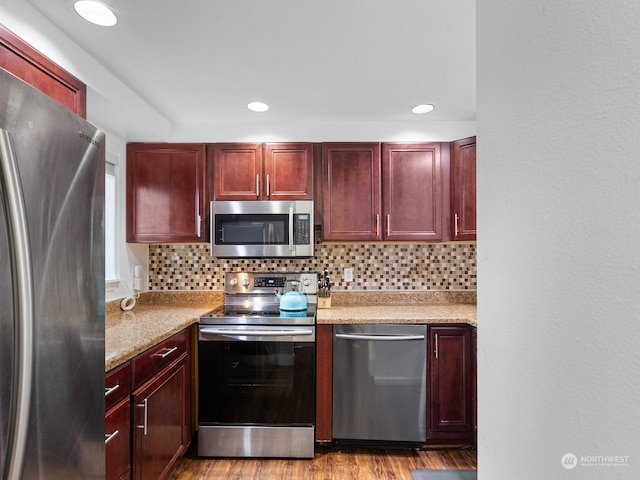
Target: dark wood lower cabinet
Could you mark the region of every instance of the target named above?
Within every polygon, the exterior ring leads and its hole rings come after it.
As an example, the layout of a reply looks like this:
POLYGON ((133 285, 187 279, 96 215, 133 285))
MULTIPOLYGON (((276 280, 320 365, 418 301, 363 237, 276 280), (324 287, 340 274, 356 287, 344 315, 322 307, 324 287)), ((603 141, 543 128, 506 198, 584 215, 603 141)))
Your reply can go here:
POLYGON ((106 480, 122 480, 131 478, 130 448, 131 444, 130 437, 130 417, 131 407, 130 399, 128 396, 112 409, 108 411, 105 417, 105 446, 106 468, 106 480))
POLYGON ((316 347, 317 351, 316 358, 316 420, 315 433, 317 442, 332 442, 332 390, 333 386, 332 379, 332 353, 333 331, 332 325, 328 324, 321 324, 316 326, 316 347))
POLYGON ((428 383, 427 426, 427 443, 435 444, 444 443, 473 443, 474 434, 473 415, 473 371, 474 367, 471 326, 430 326, 429 331, 428 383))
MULTIPOLYGON (((476 373, 475 348, 476 330, 467 324, 429 326, 429 337, 427 354, 427 445, 452 445, 456 444, 475 445, 477 426, 476 399, 476 373)), ((316 377, 316 441, 322 443, 332 443, 332 345, 333 327, 328 324, 319 324, 316 331, 317 362, 316 377)))
POLYGON ((472 409, 473 432, 473 438, 474 446, 477 447, 477 388, 477 329, 473 327, 472 332, 472 344, 473 372, 472 376, 473 382, 472 399, 473 411, 472 409))
POLYGON ((123 364, 106 373, 105 388, 105 438, 106 480, 166 480, 186 451, 193 434, 191 395, 191 362, 194 337, 192 327, 181 331, 123 364))
POLYGON ((130 400, 131 384, 131 362, 127 362, 107 372, 105 379, 105 440, 106 480, 122 480, 131 478, 131 428, 130 424, 131 406, 130 400))
POLYGON ((132 397, 134 416, 133 430, 134 476, 135 480, 157 480, 167 478, 186 450, 189 442, 188 434, 187 401, 186 394, 187 376, 186 353, 183 356, 134 392, 132 397))

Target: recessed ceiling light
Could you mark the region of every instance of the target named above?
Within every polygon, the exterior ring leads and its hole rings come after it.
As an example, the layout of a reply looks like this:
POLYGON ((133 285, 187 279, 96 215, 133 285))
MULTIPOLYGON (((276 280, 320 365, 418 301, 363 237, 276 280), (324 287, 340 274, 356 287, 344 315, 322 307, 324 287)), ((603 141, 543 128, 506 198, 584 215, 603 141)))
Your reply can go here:
POLYGON ((422 114, 430 112, 435 108, 433 105, 429 104, 421 104, 417 105, 412 108, 412 112, 416 114, 422 114))
POLYGON ((263 102, 259 102, 255 101, 257 102, 250 102, 247 106, 248 109, 255 112, 264 112, 268 110, 269 106, 263 102))
POLYGON ((113 26, 117 24, 118 19, 113 9, 105 4, 94 0, 79 0, 74 3, 74 9, 81 17, 90 22, 100 26, 113 26))

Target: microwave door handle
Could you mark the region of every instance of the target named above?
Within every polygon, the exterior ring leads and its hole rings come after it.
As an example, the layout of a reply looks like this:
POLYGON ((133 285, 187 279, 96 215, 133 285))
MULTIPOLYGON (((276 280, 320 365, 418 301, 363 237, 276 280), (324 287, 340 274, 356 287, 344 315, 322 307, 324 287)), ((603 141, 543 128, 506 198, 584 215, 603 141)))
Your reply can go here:
POLYGON ((294 237, 293 239, 294 231, 294 227, 293 223, 294 219, 294 211, 293 206, 289 207, 289 249, 290 251, 294 251, 294 237))

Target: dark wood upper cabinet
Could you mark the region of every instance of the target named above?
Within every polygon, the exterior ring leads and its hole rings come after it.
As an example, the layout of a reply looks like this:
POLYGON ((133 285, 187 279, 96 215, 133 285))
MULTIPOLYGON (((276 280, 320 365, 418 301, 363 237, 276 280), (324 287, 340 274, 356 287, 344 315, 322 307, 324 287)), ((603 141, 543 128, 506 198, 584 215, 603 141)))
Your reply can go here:
POLYGON ((383 212, 384 216, 383 221, 384 229, 383 236, 384 240, 395 240, 438 241, 443 239, 443 176, 441 162, 441 143, 416 143, 404 144, 384 143, 382 152, 383 212))
POLYGON ((208 146, 208 163, 213 173, 213 200, 255 200, 260 199, 261 191, 262 153, 262 143, 230 143, 228 144, 213 144, 208 146))
POLYGON ((328 240, 382 240, 381 209, 381 143, 354 143, 322 143, 323 205, 323 239, 328 240))
POLYGON ((443 189, 446 176, 442 164, 441 143, 414 143, 410 144, 378 143, 324 143, 323 147, 323 239, 331 240, 443 241, 443 189))
POLYGON ((263 145, 264 153, 264 167, 266 195, 265 199, 274 200, 313 200, 313 143, 267 143, 263 145))
POLYGON ((454 240, 476 240, 476 137, 470 137, 452 142, 451 147, 451 185, 452 231, 454 240))
POLYGON ((36 50, 9 30, 0 25, 0 67, 16 76, 60 103, 80 116, 86 119, 86 85, 36 50))
POLYGON ((313 143, 227 143, 225 144, 210 144, 209 149, 209 160, 213 173, 213 200, 313 200, 313 143))
POLYGON ((206 144, 155 144, 135 143, 127 145, 127 242, 151 243, 205 242, 207 237, 205 228, 207 213, 205 165, 206 165, 206 144))

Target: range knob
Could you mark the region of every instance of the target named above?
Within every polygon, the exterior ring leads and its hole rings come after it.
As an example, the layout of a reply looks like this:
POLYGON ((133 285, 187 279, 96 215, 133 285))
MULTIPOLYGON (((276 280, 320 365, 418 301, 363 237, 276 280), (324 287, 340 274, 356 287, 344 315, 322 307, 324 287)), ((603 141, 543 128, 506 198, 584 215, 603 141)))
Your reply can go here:
POLYGON ((303 285, 305 286, 309 286, 311 283, 312 282, 308 279, 306 279, 303 281, 303 285))
POLYGON ((248 287, 250 283, 249 280, 250 279, 245 278, 242 280, 242 284, 244 287, 248 287))
POLYGON ((237 279, 233 278, 231 280, 230 278, 229 285, 233 287, 237 286, 237 279))

